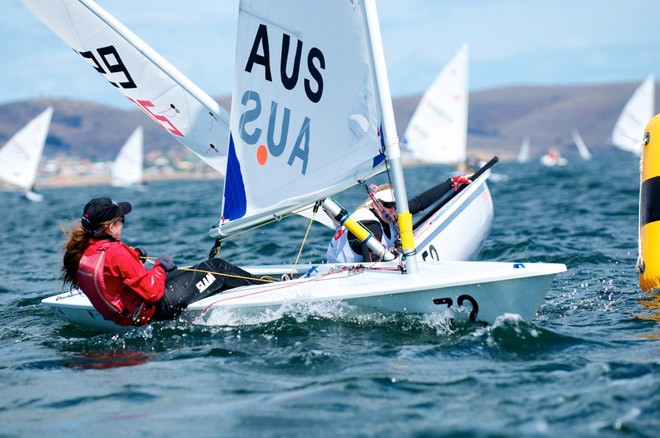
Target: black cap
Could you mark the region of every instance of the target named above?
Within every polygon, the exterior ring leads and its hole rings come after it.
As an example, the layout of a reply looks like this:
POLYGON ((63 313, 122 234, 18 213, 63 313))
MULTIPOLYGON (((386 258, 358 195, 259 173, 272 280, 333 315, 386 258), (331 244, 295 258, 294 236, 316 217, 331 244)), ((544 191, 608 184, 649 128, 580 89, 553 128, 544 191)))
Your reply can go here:
POLYGON ((101 223, 123 216, 131 212, 132 208, 131 204, 127 202, 120 202, 118 203, 107 197, 103 197, 101 198, 95 198, 89 201, 84 208, 84 210, 81 222, 84 228, 91 230, 97 230, 101 223))

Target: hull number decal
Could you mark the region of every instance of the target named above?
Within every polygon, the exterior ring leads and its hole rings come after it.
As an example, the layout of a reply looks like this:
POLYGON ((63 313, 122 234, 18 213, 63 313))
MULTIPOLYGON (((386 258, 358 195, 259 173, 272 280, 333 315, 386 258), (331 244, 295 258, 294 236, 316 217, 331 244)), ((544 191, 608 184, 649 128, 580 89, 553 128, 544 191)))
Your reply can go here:
MULTIPOLYGON (((464 302, 467 301, 471 304, 471 310, 469 316, 470 321, 475 322, 478 314, 479 308, 477 301, 469 295, 464 294, 457 297, 457 306, 462 307, 464 302)), ((451 308, 453 304, 453 299, 450 297, 446 297, 442 298, 436 298, 432 300, 435 305, 445 305, 449 308, 451 308)))

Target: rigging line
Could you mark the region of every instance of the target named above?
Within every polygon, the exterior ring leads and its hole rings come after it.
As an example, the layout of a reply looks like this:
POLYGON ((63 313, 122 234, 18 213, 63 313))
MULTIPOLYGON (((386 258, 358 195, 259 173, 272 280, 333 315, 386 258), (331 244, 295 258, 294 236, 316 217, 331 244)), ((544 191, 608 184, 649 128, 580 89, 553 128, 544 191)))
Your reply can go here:
POLYGON ((292 268, 291 277, 295 273, 296 269, 298 263, 303 249, 305 244, 316 214, 321 203, 316 202, 314 206, 310 220, 305 234, 302 241, 296 258, 294 264, 292 268))
POLYGON ((213 274, 225 277, 237 278, 238 279, 253 280, 260 281, 266 283, 275 283, 278 281, 270 277, 258 277, 260 278, 252 277, 248 277, 234 274, 222 273, 214 271, 203 270, 199 269, 181 267, 176 269, 189 272, 195 272, 209 274, 213 274))

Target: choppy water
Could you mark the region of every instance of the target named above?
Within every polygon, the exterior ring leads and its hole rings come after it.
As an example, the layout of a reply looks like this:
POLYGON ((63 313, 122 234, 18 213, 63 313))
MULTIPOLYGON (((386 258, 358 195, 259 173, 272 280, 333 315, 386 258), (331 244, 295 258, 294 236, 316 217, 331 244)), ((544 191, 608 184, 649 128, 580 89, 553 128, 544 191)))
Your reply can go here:
MULTIPOLYGON (((68 325, 40 306, 40 300, 62 290, 58 272, 63 238, 59 226, 79 214, 89 197, 102 195, 132 202, 136 207, 125 226, 124 241, 148 247, 150 255, 171 254, 180 265, 204 258, 211 246, 207 228, 217 220, 220 181, 152 183, 145 193, 102 187, 43 190, 47 200, 39 205, 21 201, 14 193, 0 193, 0 352, 0 436, 311 436, 656 436, 660 428, 660 335, 658 299, 641 294, 634 269, 637 254, 638 160, 627 153, 614 153, 585 163, 574 157, 566 168, 548 169, 536 164, 499 163, 493 170, 509 176, 508 182, 490 183, 496 211, 492 232, 480 256, 486 260, 561 262, 570 269, 556 278, 536 319, 524 322, 511 317, 489 327, 466 324, 453 327, 440 317, 358 316, 339 305, 293 309, 263 321, 239 321, 211 326, 174 322, 155 324, 120 334, 100 334, 68 325)), ((291 219, 223 245, 222 256, 238 264, 293 262, 307 222, 291 219)), ((444 169, 406 169, 409 193, 416 194, 444 176, 444 169)), ((302 256, 304 262, 319 261, 324 255, 329 233, 317 227, 302 256)), ((338 198, 346 207, 353 207, 365 194, 359 187, 338 198)))

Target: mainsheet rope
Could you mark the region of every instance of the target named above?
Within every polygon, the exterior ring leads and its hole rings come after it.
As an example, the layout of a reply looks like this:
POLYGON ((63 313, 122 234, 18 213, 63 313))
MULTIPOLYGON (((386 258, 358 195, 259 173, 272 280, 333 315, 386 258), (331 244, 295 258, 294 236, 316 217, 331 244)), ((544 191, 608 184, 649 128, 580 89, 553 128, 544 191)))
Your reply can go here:
MULTIPOLYGON (((219 257, 220 243, 225 240, 229 239, 270 224, 292 216, 295 214, 291 213, 272 220, 241 231, 221 239, 217 238, 209 258, 216 255, 219 257)), ((221 276, 241 279, 262 281, 270 283, 278 281, 271 277, 267 276, 257 278, 204 270, 177 267, 176 269, 184 271, 215 274, 221 276)), ((303 250, 316 214, 321 202, 317 202, 314 206, 312 215, 308 224, 305 234, 303 238, 291 272, 292 277, 294 274, 303 250)), ((141 259, 148 260, 157 260, 153 257, 140 257, 141 259)))

